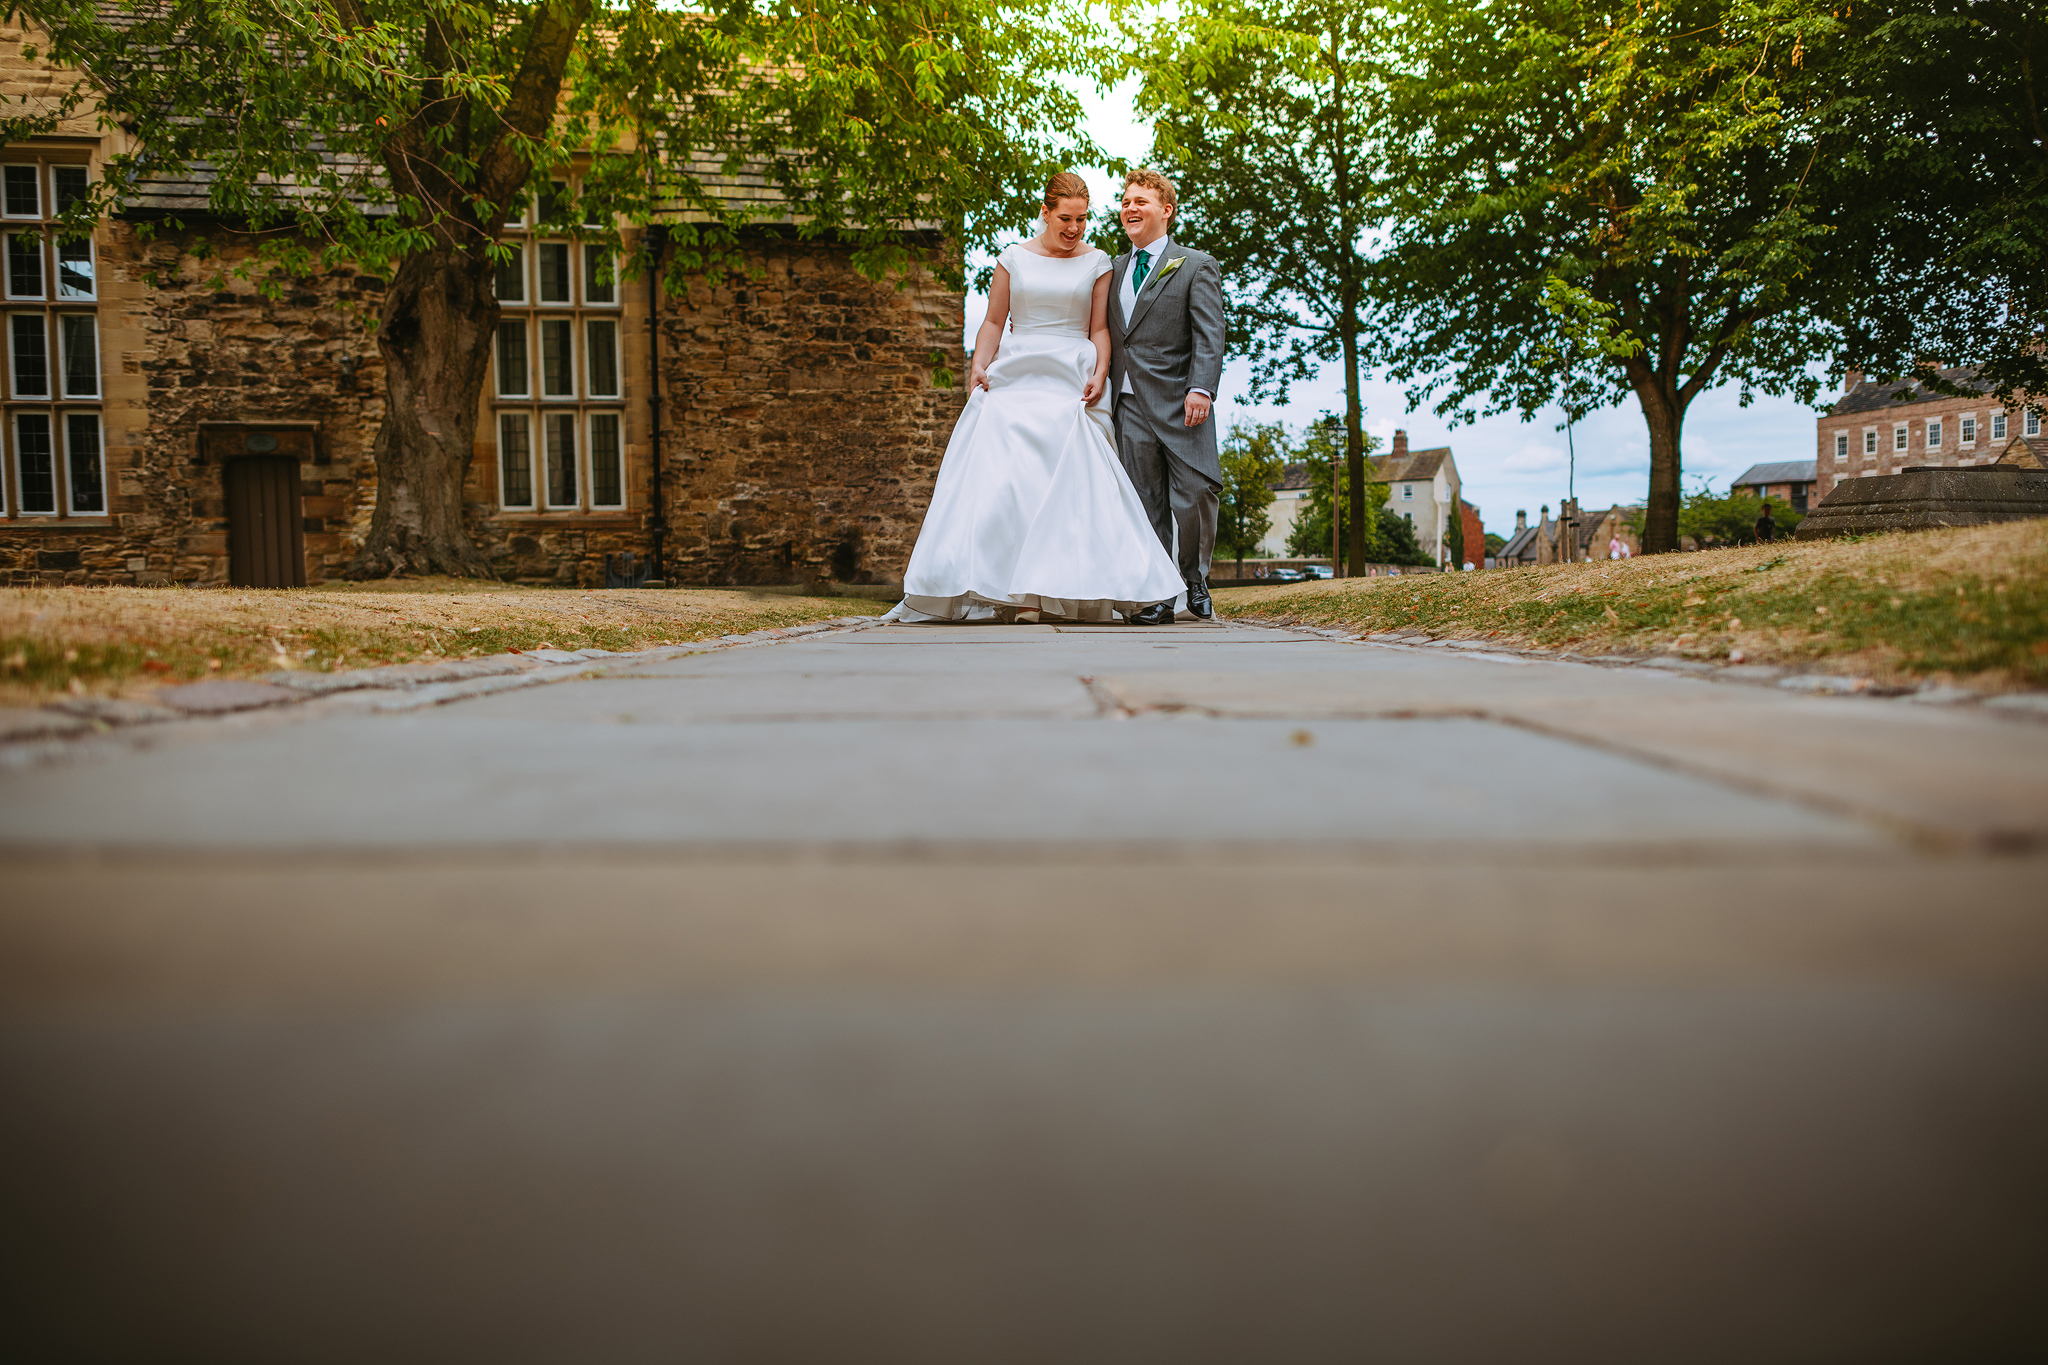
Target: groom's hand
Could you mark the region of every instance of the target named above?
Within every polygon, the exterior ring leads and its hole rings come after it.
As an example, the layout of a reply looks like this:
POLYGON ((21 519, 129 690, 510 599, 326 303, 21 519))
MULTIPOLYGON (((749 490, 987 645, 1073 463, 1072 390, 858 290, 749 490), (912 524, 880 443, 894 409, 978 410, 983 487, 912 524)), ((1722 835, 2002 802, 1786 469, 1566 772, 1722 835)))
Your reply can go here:
POLYGON ((1188 392, 1185 401, 1185 426, 1191 428, 1198 427, 1206 421, 1211 411, 1212 401, 1210 397, 1196 392, 1188 392))

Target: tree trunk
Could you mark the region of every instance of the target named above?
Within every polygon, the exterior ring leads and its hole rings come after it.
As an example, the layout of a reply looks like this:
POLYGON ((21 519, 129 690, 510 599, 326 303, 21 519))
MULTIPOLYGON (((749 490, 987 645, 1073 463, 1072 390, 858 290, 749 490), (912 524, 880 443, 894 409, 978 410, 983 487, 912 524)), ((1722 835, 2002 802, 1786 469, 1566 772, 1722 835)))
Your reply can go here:
POLYGON ((471 577, 489 575, 488 564, 468 536, 463 517, 466 474, 472 458, 480 398, 487 375, 500 310, 493 291, 494 267, 485 252, 439 247, 406 258, 386 290, 377 340, 386 373, 386 413, 374 445, 379 490, 368 536, 345 575, 351 579, 434 573, 471 577))
POLYGON ((1642 548, 1645 554, 1674 552, 1679 548, 1678 517, 1681 501, 1681 439, 1685 408, 1674 389, 1656 376, 1637 382, 1636 392, 1648 429, 1650 449, 1650 474, 1642 548))

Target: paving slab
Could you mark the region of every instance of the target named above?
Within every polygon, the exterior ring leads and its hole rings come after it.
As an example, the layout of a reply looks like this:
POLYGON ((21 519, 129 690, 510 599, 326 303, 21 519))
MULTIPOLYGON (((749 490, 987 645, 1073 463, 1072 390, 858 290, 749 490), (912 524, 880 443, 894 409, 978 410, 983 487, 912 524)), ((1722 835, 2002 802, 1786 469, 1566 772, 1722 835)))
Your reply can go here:
POLYGON ((71 758, 0 774, 0 1165, 13 1172, 0 1237, 14 1351, 32 1359, 1090 1361, 1511 1361, 2023 1359, 2038 1351, 2048 1252, 2048 922, 2033 718, 1708 683, 1684 676, 1222 626, 1195 629, 879 628, 663 658, 609 657, 42 743, 71 758))

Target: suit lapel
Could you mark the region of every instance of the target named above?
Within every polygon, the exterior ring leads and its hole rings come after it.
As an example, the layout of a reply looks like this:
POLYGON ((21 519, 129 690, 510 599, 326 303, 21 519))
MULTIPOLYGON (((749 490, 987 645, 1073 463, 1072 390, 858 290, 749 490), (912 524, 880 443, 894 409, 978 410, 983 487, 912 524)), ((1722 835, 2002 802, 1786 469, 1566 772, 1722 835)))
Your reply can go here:
POLYGON ((1121 288, 1126 274, 1130 268, 1132 259, 1128 252, 1113 259, 1112 289, 1110 303, 1110 319, 1119 337, 1129 330, 1124 317, 1121 296, 1121 288))
POLYGON ((1125 328, 1126 335, 1135 329, 1143 319, 1154 301, 1163 290, 1169 261, 1163 257, 1150 273, 1137 292, 1129 320, 1125 328))

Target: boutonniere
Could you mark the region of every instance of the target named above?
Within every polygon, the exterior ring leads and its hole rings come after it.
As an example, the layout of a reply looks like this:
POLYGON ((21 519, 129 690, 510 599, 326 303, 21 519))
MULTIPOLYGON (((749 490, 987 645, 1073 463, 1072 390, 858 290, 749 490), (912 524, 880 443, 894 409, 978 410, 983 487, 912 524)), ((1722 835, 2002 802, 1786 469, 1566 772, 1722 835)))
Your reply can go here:
POLYGON ((1185 261, 1185 256, 1172 258, 1154 274, 1148 283, 1161 281, 1180 267, 1185 261))

